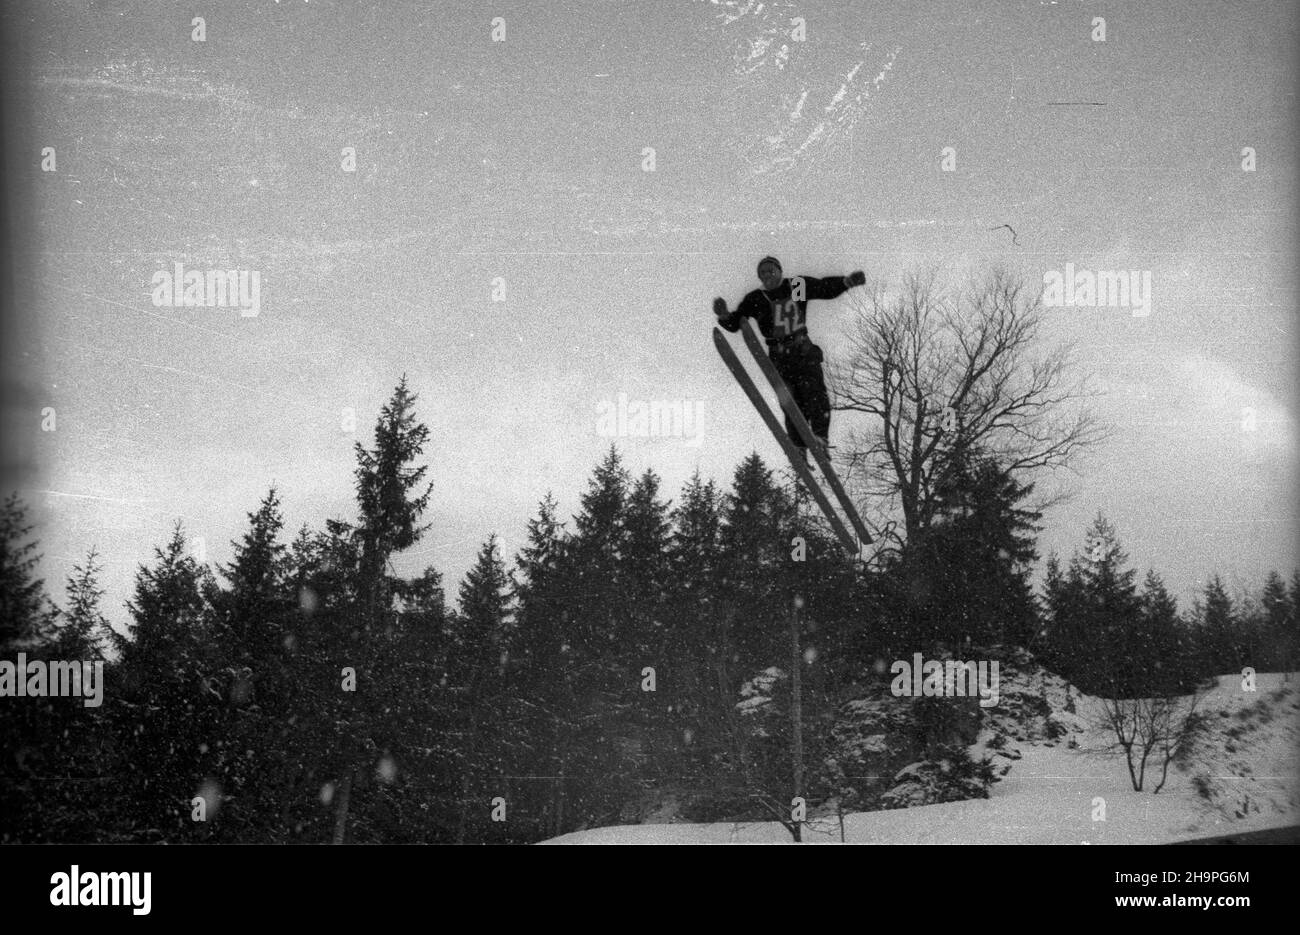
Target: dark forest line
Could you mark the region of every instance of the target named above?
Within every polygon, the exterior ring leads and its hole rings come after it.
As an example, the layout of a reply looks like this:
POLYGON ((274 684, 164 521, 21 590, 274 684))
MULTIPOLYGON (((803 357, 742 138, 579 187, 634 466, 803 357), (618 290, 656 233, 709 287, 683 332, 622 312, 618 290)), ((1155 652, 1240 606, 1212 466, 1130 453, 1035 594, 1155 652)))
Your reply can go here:
POLYGON ((779 817, 795 787, 813 803, 833 799, 873 808, 877 801, 831 767, 837 717, 846 702, 880 690, 892 659, 1033 657, 1089 694, 1120 697, 1184 694, 1217 673, 1292 670, 1300 656, 1300 574, 1268 577, 1257 596, 1234 602, 1215 576, 1192 606, 1181 610, 1152 570, 1139 588, 1113 526, 1100 515, 1068 561, 1047 555, 1043 593, 1030 586, 1041 519, 1016 471, 974 445, 947 451, 924 518, 864 566, 847 559, 798 489, 752 454, 738 465, 726 490, 696 475, 670 503, 652 470, 633 478, 613 447, 591 473, 577 514, 565 522, 548 493, 529 522, 527 544, 508 562, 489 535, 451 602, 435 567, 408 579, 393 574, 389 559, 421 541, 433 491, 419 462, 429 436, 404 378, 376 421, 373 448, 356 445, 356 514, 286 536, 274 488, 257 505, 228 565, 207 566, 190 555, 181 523, 137 572, 125 636, 106 625, 93 546, 57 606, 35 574, 39 545, 16 494, 2 508, 0 659, 104 661, 104 703, 90 708, 73 698, 1 697, 4 759, 0 788, 3 841, 340 842, 532 842, 579 829, 635 820, 636 804, 650 792, 672 790, 689 820, 779 817), (747 716, 743 700, 789 675, 799 655, 805 773, 792 777, 788 737, 774 720, 747 716))

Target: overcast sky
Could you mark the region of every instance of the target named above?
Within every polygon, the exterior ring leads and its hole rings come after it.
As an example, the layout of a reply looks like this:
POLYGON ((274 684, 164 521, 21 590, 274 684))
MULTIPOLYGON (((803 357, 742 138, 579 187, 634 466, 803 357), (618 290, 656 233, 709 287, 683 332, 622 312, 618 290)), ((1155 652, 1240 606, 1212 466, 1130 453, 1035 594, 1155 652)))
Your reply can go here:
MULTIPOLYGON (((109 618, 121 624, 134 573, 179 518, 219 562, 272 482, 280 489, 288 528, 354 516, 352 459, 403 372, 420 397, 416 414, 430 427, 431 532, 399 568, 438 567, 452 591, 489 532, 513 555, 539 499, 553 489, 568 516, 609 441, 596 430, 601 402, 678 399, 703 408, 702 438, 618 439, 632 471, 655 468, 673 498, 695 468, 726 485, 737 462, 755 448, 776 466, 781 456, 710 347, 711 298, 741 299, 763 254, 777 254, 790 274, 835 275, 861 268, 882 284, 931 263, 957 278, 1003 264, 1037 292, 1048 269, 1150 270, 1152 310, 1049 308, 1043 339, 1078 342, 1077 370, 1103 392, 1092 404, 1115 436, 1053 479, 1074 497, 1047 515, 1041 550, 1080 548, 1091 517, 1104 511, 1139 569, 1155 567, 1183 600, 1213 571, 1250 588, 1296 565, 1295 4, 1287 2, 750 3, 700 2, 441 3, 406 0, 228 0, 180 4, 115 0, 19 2, 5 55, 13 261, 11 304, 23 315, 5 349, 9 488, 21 489, 39 523, 48 584, 61 602, 63 579, 94 543, 103 557, 109 618), (260 276, 260 309, 155 307, 150 279, 180 261, 186 269, 245 269, 260 276), (41 408, 56 410, 57 431, 40 432, 41 408), (57 172, 41 172, 42 148, 55 147, 57 172), (1243 410, 1253 410, 1257 433, 1243 441, 1243 410), (955 149, 956 171, 941 171, 943 148, 955 149), (504 18, 505 41, 492 42, 493 17, 504 18), (1243 148, 1255 150, 1255 172, 1242 171, 1243 148), (204 17, 205 42, 193 41, 193 17, 204 17), (357 432, 342 430, 345 409, 356 411, 357 432), (355 148, 356 172, 342 170, 346 147, 355 148)), ((855 308, 849 297, 810 305, 809 330, 834 361, 855 308)))

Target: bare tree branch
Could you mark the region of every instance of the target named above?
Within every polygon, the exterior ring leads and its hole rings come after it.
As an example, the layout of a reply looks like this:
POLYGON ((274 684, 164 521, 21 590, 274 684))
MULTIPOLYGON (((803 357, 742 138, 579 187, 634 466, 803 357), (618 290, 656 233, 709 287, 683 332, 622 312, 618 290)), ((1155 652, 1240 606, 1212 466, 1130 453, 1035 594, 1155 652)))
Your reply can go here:
POLYGON ((848 477, 860 491, 889 510, 901 508, 907 540, 929 525, 935 506, 934 484, 955 445, 985 451, 1012 473, 1029 474, 1067 466, 1080 452, 1102 441, 1109 434, 1080 403, 1093 394, 1082 381, 1069 381, 1073 347, 1040 348, 1041 300, 999 268, 980 280, 970 282, 954 301, 940 288, 936 270, 909 274, 895 293, 878 286, 859 300, 847 358, 832 370, 831 379, 837 410, 865 415, 865 426, 855 426, 843 448, 848 477))

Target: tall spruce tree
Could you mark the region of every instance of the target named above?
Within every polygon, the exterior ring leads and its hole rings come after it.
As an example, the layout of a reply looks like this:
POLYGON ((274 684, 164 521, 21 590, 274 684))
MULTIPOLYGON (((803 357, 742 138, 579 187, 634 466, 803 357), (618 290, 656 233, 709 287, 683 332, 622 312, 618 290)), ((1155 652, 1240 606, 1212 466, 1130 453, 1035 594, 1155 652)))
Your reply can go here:
POLYGON ((286 619, 297 602, 287 579, 287 547, 278 540, 283 524, 278 496, 273 486, 256 511, 248 514, 249 528, 240 541, 232 542, 233 560, 217 570, 229 581, 229 589, 221 593, 214 603, 226 662, 233 667, 277 666, 285 632, 286 619))
POLYGON ((548 491, 527 527, 527 540, 516 556, 513 586, 516 625, 512 642, 517 671, 521 742, 517 752, 518 775, 536 777, 525 781, 519 790, 521 818, 534 838, 558 836, 573 826, 566 823, 566 776, 571 772, 571 748, 580 728, 570 659, 573 652, 567 614, 566 536, 554 497, 548 491))
POLYGON ((178 521, 167 544, 154 550, 155 564, 138 568, 132 599, 126 602, 132 621, 116 672, 117 684, 108 686, 119 702, 112 709, 121 755, 131 768, 126 793, 132 828, 140 840, 189 838, 191 831, 205 836, 207 827, 192 822, 191 799, 203 790, 207 815, 215 818, 223 804, 222 791, 208 782, 220 772, 222 696, 211 680, 214 664, 211 652, 211 612, 204 595, 213 585, 211 572, 190 555, 182 524, 178 521))
POLYGON ((944 461, 945 468, 937 479, 931 523, 904 547, 904 567, 912 600, 913 638, 929 642, 937 641, 954 650, 968 641, 978 645, 1003 642, 1022 645, 1030 642, 1037 624, 1037 610, 1029 582, 1032 565, 1037 558, 1034 542, 1041 514, 1020 504, 1033 490, 1032 485, 1022 485, 993 459, 962 445, 955 448, 944 461))
POLYGON ((1262 663, 1269 671, 1286 671, 1290 662, 1287 651, 1290 635, 1288 626, 1293 610, 1284 579, 1275 571, 1270 571, 1265 582, 1260 601, 1263 618, 1263 642, 1265 650, 1265 657, 1262 663))
POLYGON ((571 626, 568 635, 574 652, 571 663, 582 678, 577 682, 591 698, 600 696, 609 702, 621 693, 627 679, 622 649, 617 638, 623 633, 621 608, 622 596, 621 564, 626 544, 626 518, 629 475, 616 448, 612 448, 595 469, 581 498, 581 510, 574 518, 574 533, 568 550, 567 577, 571 626))
POLYGON ((568 646, 568 681, 573 697, 568 716, 577 727, 569 749, 577 755, 566 762, 563 782, 565 822, 598 822, 618 813, 634 765, 625 760, 619 740, 626 740, 628 715, 633 706, 629 690, 637 687, 629 672, 628 655, 617 639, 624 632, 623 615, 627 538, 627 511, 630 477, 616 448, 612 448, 593 471, 573 522, 573 534, 564 551, 565 639, 568 646))
MULTIPOLYGON (((0 843, 68 840, 69 787, 67 773, 69 744, 64 734, 72 719, 82 719, 80 702, 59 698, 28 697, 19 701, 11 697, 0 701, 5 706, 0 719, 0 816, 0 843)), ((27 506, 15 492, 0 507, 0 657, 13 664, 20 653, 32 660, 58 656, 49 643, 60 613, 47 596, 43 580, 34 575, 40 557, 38 540, 31 537, 34 525, 27 520, 27 506)), ((16 687, 10 683, 5 689, 12 694, 16 687)), ((25 678, 25 674, 13 673, 11 678, 25 678)))
POLYGON ((1090 530, 1081 567, 1082 573, 1085 621, 1088 628, 1085 645, 1091 647, 1092 655, 1085 664, 1090 669, 1091 683, 1109 697, 1129 697, 1141 692, 1137 684, 1141 681, 1140 663, 1133 658, 1132 652, 1138 619, 1138 600, 1135 581, 1136 570, 1125 567, 1129 558, 1121 547, 1114 527, 1099 514, 1090 530))
POLYGON ((665 629, 665 659, 672 677, 666 689, 673 714, 673 727, 683 747, 693 747, 690 754, 710 746, 709 726, 723 723, 723 711, 733 703, 729 687, 720 676, 728 669, 724 655, 730 651, 725 635, 726 617, 721 601, 722 590, 721 497, 713 481, 705 482, 697 470, 685 485, 674 512, 670 558, 671 575, 675 585, 670 595, 673 607, 665 629))
POLYGON ((1195 686, 1194 664, 1190 656, 1190 639, 1183 629, 1176 601, 1169 593, 1159 575, 1153 570, 1148 570, 1140 599, 1138 637, 1130 646, 1130 651, 1146 673, 1141 686, 1146 693, 1153 695, 1184 694, 1195 686))
POLYGON ((1072 636, 1071 615, 1078 604, 1077 588, 1072 586, 1071 578, 1062 570, 1058 555, 1053 550, 1046 559, 1043 587, 1043 625, 1030 647, 1042 654, 1044 661, 1059 672, 1066 673, 1069 667, 1069 644, 1072 636))
POLYGON ((87 555, 85 562, 74 566, 73 574, 67 578, 66 587, 67 601, 55 639, 53 652, 64 659, 104 660, 108 650, 114 648, 116 635, 101 610, 100 603, 105 592, 99 585, 99 575, 102 569, 96 561, 97 550, 92 546, 87 555))
POLYGON ((489 803, 498 796, 508 802, 504 767, 509 760, 508 718, 503 716, 506 698, 506 672, 510 640, 508 596, 509 580, 499 555, 494 534, 485 542, 459 588, 459 613, 455 615, 448 656, 447 678, 454 691, 457 771, 459 775, 456 843, 485 840, 492 828, 489 803))
POLYGON ((354 447, 358 464, 355 473, 360 520, 356 531, 359 547, 359 589, 366 626, 381 627, 391 610, 391 583, 385 571, 391 556, 414 545, 429 527, 419 525, 419 519, 427 507, 432 490, 431 482, 423 493, 413 497, 408 496, 423 480, 428 466, 412 467, 411 463, 422 453, 429 434, 428 428, 417 421, 413 409, 418 397, 409 390, 404 375, 389 402, 382 408, 375 430, 375 447, 369 450, 358 441, 354 447))
POLYGON ((794 507, 759 456, 754 452, 737 467, 723 510, 724 525, 721 532, 723 593, 720 611, 724 614, 722 664, 726 667, 722 677, 732 695, 753 672, 775 665, 787 665, 787 613, 791 597, 787 572, 792 544, 786 534, 794 507))
POLYGON ((241 540, 232 542, 233 560, 218 570, 230 585, 211 597, 216 623, 216 655, 218 668, 210 682, 225 700, 223 728, 227 740, 219 758, 222 784, 232 802, 220 820, 225 837, 238 840, 284 840, 284 797, 291 793, 302 764, 291 753, 299 753, 294 742, 293 705, 298 673, 291 670, 294 653, 293 617, 298 606, 289 572, 286 546, 278 540, 283 524, 277 493, 273 486, 255 511, 248 514, 249 527, 241 540))
POLYGON ((1300 569, 1293 571, 1289 590, 1288 613, 1286 617, 1286 636, 1282 643, 1282 670, 1289 673, 1300 666, 1300 569))
POLYGON ((37 541, 28 539, 34 527, 27 519, 27 506, 15 492, 7 497, 0 509, 0 649, 6 653, 33 644, 49 634, 57 614, 44 588, 44 582, 33 574, 40 560, 37 541))
POLYGON ((1127 557, 1119 543, 1114 527, 1099 514, 1087 533, 1083 557, 1075 552, 1063 576, 1054 557, 1049 561, 1046 600, 1048 619, 1044 641, 1046 654, 1061 673, 1085 691, 1112 697, 1131 697, 1146 676, 1140 663, 1129 654, 1140 633, 1140 606, 1133 569, 1126 568, 1127 557))
POLYGON ((357 468, 354 473, 359 515, 356 524, 328 520, 324 566, 347 583, 331 585, 332 598, 318 618, 314 650, 320 695, 317 724, 333 740, 331 759, 336 777, 329 796, 334 813, 333 841, 343 844, 353 829, 354 812, 375 820, 375 810, 387 807, 375 791, 389 788, 397 769, 391 751, 400 745, 400 729, 388 712, 402 688, 402 666, 397 654, 400 641, 395 600, 402 587, 390 570, 391 556, 416 544, 429 526, 418 523, 432 494, 431 483, 419 495, 410 495, 422 482, 428 466, 412 466, 428 439, 428 428, 416 420, 413 408, 417 400, 403 376, 389 401, 382 408, 375 429, 373 450, 356 443, 357 468))
POLYGON ((656 681, 672 682, 673 675, 666 658, 666 627, 671 579, 669 553, 671 538, 670 504, 659 499, 660 478, 648 469, 635 482, 628 497, 626 513, 626 540, 621 560, 624 600, 623 628, 619 642, 624 655, 630 693, 650 705, 646 712, 657 720, 662 711, 658 689, 652 693, 637 691, 637 682, 644 667, 649 666, 656 670, 656 681))
POLYGON ((561 617, 564 602, 560 576, 563 551, 565 546, 563 524, 557 518, 558 506, 549 491, 539 505, 537 515, 528 521, 526 543, 517 554, 512 584, 517 625, 514 643, 517 657, 527 664, 530 674, 536 673, 538 682, 549 685, 562 668, 560 657, 564 641, 561 625, 561 617))
POLYGON ((1212 576, 1203 589, 1197 630, 1199 642, 1202 674, 1206 676, 1222 675, 1238 671, 1245 662, 1245 652, 1236 609, 1218 574, 1212 576))

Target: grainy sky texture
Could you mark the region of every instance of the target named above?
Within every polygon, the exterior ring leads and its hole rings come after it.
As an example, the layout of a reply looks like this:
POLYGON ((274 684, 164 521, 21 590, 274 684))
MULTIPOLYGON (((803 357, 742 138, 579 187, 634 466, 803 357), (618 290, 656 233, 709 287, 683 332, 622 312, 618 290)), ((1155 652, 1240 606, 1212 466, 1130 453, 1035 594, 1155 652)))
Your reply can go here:
MULTIPOLYGON (((5 352, 9 478, 34 508, 53 592, 93 543, 106 563, 107 614, 121 624, 133 574, 178 519, 222 562, 271 483, 281 491, 288 528, 353 516, 352 453, 404 372, 420 398, 416 413, 430 428, 431 532, 399 568, 436 566, 453 589, 483 539, 497 531, 510 557, 548 489, 571 515, 590 469, 611 443, 596 430, 602 400, 681 400, 704 407, 700 445, 678 438, 617 439, 633 471, 654 467, 672 497, 695 468, 727 485, 737 461, 755 448, 775 467, 781 456, 710 347, 710 299, 754 289, 756 259, 773 252, 791 273, 838 274, 859 268, 884 285, 934 263, 955 279, 1002 264, 1038 292, 1048 269, 1150 270, 1152 310, 1050 308, 1043 341, 1077 341, 1076 368, 1102 392, 1091 404, 1115 435, 1068 471, 1039 481, 1074 494, 1048 514, 1041 547, 1070 552, 1100 509, 1139 568, 1155 567, 1184 602, 1212 571, 1251 589, 1296 565, 1295 3, 1285 2, 678 2, 452 3, 393 0, 224 0, 220 3, 47 0, 11 4, 4 54, 13 321, 5 352), (150 277, 180 261, 187 269, 236 268, 260 273, 260 310, 155 307, 150 277), (58 171, 41 172, 42 148, 55 147, 58 171), (41 432, 42 408, 54 407, 58 429, 41 432), (505 41, 492 42, 493 17, 504 18, 505 41), (193 17, 204 17, 205 42, 193 41, 193 17), (955 149, 955 171, 941 168, 944 147, 955 149), (356 171, 342 171, 346 147, 355 148, 356 171), (1257 429, 1243 439, 1247 408, 1257 429)), ((843 349, 856 298, 812 304, 809 328, 832 362, 843 349)))

